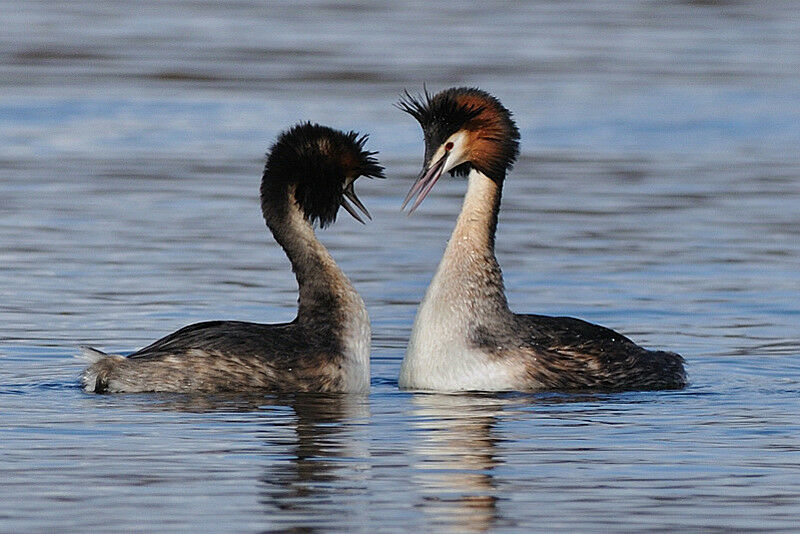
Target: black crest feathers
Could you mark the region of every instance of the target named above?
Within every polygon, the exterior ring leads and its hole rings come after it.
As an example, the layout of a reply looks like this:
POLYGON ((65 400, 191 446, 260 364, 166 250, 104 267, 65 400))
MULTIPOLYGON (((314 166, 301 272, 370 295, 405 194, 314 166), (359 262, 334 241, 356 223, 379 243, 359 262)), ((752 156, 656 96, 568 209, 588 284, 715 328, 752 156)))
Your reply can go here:
POLYGON ((490 94, 477 88, 457 87, 444 90, 432 96, 425 88, 423 93, 414 97, 407 90, 395 106, 412 116, 421 124, 425 140, 425 165, 430 165, 430 159, 442 143, 459 130, 470 132, 473 144, 472 159, 467 163, 452 170, 453 174, 467 174, 471 165, 491 178, 500 181, 504 179, 506 171, 512 167, 519 153, 519 132, 512 118, 512 113, 490 94))
POLYGON ((262 207, 266 208, 267 201, 285 196, 289 187, 294 185, 294 197, 305 217, 312 224, 317 221, 322 228, 334 222, 343 198, 345 185, 361 176, 384 178, 383 167, 378 164, 374 153, 364 149, 368 136, 351 131, 347 133, 324 126, 308 122, 299 124, 280 134, 268 154, 261 186, 262 207))
POLYGON ((454 133, 470 120, 478 116, 484 110, 483 106, 470 103, 460 103, 452 96, 457 92, 468 90, 464 88, 455 88, 443 91, 433 96, 425 88, 424 93, 415 97, 406 90, 397 105, 399 109, 413 116, 424 129, 437 125, 454 133))

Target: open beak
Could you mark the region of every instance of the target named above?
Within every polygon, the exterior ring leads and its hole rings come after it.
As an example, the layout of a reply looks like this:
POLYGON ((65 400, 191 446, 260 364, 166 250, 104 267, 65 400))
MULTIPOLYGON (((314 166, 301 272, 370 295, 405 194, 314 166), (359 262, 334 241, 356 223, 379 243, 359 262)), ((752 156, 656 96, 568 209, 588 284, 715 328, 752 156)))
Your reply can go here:
POLYGON ((409 210, 409 215, 419 206, 441 176, 443 174, 450 152, 445 152, 436 162, 426 169, 424 168, 409 191, 400 209, 405 209, 406 205, 416 196, 416 199, 409 210))
POLYGON ((354 190, 353 183, 355 182, 352 182, 344 188, 343 192, 344 196, 341 203, 342 206, 353 218, 365 225, 365 221, 356 210, 357 207, 369 220, 373 220, 367 209, 356 195, 354 190))

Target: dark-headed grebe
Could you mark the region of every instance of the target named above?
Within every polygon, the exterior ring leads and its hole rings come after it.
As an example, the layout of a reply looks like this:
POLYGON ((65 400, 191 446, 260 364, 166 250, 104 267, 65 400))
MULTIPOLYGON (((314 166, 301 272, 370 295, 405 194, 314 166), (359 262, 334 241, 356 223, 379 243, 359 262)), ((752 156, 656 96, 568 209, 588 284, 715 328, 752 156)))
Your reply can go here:
POLYGON ((687 383, 682 357, 675 353, 646 350, 615 331, 574 318, 515 314, 508 308, 501 270, 495 257, 494 244, 503 182, 519 151, 519 133, 510 113, 496 98, 479 89, 455 88, 414 98, 407 93, 397 106, 418 120, 424 132, 425 152, 423 169, 402 206, 414 200, 410 210, 416 209, 443 173, 468 177, 468 186, 460 215, 436 273, 417 312, 407 352, 402 363, 399 384, 402 388, 429 390, 640 390, 682 388, 687 383))
POLYGON ((319 125, 304 122, 281 134, 271 149, 266 162, 260 190, 263 215, 268 227, 289 258, 299 286, 298 312, 294 321, 284 324, 263 324, 234 321, 210 321, 187 326, 126 357, 106 354, 91 348, 83 348, 83 354, 93 362, 83 374, 82 383, 88 392, 204 392, 264 389, 274 391, 365 392, 369 389, 370 322, 363 301, 321 242, 316 238, 312 225, 317 221, 322 228, 334 221, 341 205, 360 222, 364 222, 355 208, 370 216, 355 194, 352 183, 360 176, 383 177, 383 169, 364 147, 366 136, 359 137, 355 132, 345 133, 319 125))

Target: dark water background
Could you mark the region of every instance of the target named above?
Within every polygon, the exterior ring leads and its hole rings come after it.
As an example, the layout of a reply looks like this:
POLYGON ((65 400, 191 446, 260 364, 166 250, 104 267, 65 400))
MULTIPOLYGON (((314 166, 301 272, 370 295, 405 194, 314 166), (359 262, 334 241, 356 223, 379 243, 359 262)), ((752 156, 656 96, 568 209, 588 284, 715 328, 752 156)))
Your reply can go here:
POLYGON ((0 0, 0 445, 0 532, 149 530, 210 532, 449 531, 795 531, 800 512, 800 2, 268 2, 233 1, 49 2, 0 0), (404 88, 420 90, 424 81, 432 91, 463 83, 488 89, 513 110, 522 134, 522 157, 506 184, 497 245, 512 305, 519 312, 573 315, 612 327, 647 345, 684 353, 692 383, 685 391, 604 395, 436 395, 399 392, 395 380, 416 307, 442 254, 465 188, 462 180, 446 179, 411 219, 399 213, 399 203, 422 161, 421 136, 414 121, 390 106, 404 88), (370 397, 191 397, 162 395, 92 396, 76 388, 81 363, 72 357, 80 343, 127 353, 187 323, 218 318, 277 322, 292 319, 296 293, 288 263, 263 226, 257 196, 263 153, 280 130, 303 119, 370 133, 390 179, 361 183, 358 191, 376 219, 366 228, 346 218, 320 235, 364 297, 373 320, 373 385, 370 397))

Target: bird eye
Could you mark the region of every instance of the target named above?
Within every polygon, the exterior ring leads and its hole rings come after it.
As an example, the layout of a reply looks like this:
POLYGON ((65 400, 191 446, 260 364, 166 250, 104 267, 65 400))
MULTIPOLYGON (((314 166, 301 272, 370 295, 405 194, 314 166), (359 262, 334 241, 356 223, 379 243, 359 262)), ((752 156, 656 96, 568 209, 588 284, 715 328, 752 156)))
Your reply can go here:
POLYGON ((444 147, 446 151, 450 151, 453 147, 454 146, 453 142, 447 142, 444 147))

